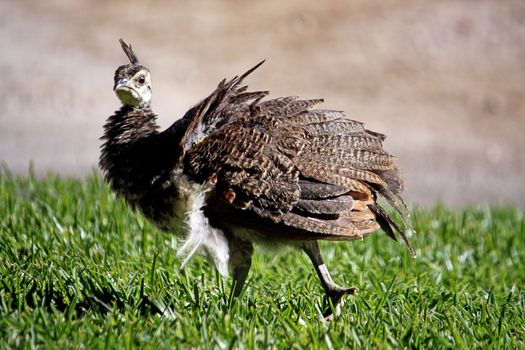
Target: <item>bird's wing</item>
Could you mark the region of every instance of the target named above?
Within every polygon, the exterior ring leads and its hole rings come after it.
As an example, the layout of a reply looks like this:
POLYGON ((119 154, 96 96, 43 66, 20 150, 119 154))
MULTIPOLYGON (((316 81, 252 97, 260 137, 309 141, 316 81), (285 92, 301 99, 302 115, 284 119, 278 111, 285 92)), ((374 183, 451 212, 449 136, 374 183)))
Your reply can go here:
POLYGON ((222 125, 226 124, 231 118, 235 118, 240 114, 237 108, 244 108, 245 102, 253 100, 255 103, 268 95, 268 91, 246 92, 247 86, 240 86, 244 78, 262 65, 266 61, 262 61, 240 76, 234 78, 229 81, 224 80, 220 82, 216 90, 201 102, 188 111, 182 119, 186 124, 185 131, 180 142, 180 155, 182 159, 186 152, 195 145, 199 143, 222 125))
POLYGON ((268 92, 247 92, 245 87, 240 87, 241 80, 260 65, 259 64, 240 77, 220 84, 215 92, 195 108, 182 144, 184 168, 190 177, 199 182, 209 181, 214 184, 214 195, 222 201, 222 205, 249 212, 256 217, 297 233, 296 239, 356 239, 375 231, 381 226, 393 239, 395 230, 404 237, 402 230, 376 202, 376 193, 381 195, 403 216, 405 224, 409 225, 408 212, 400 195, 403 185, 394 158, 382 149, 383 135, 365 129, 362 123, 348 119, 339 111, 312 109, 320 100, 300 100, 295 97, 285 97, 262 101, 268 92))

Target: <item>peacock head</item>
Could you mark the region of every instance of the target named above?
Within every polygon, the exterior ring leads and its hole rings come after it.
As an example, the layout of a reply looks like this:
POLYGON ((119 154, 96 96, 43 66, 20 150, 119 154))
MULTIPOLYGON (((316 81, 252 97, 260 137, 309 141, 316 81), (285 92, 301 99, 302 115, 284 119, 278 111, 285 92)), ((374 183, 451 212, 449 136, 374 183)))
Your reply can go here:
POLYGON ((141 65, 137 57, 133 51, 131 45, 126 44, 121 38, 120 43, 131 63, 118 67, 115 73, 114 80, 114 85, 113 89, 123 105, 135 107, 146 105, 150 102, 152 96, 151 87, 151 76, 149 70, 145 67, 141 65))

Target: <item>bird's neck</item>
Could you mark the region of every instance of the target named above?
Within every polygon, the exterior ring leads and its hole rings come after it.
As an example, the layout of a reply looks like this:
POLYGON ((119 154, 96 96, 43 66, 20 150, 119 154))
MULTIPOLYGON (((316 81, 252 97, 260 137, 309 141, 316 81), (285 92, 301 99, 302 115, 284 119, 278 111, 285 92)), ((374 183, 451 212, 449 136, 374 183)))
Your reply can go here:
POLYGON ((123 106, 114 114, 108 118, 104 127, 104 134, 101 139, 105 141, 104 146, 129 145, 146 139, 153 135, 158 134, 159 127, 156 122, 156 116, 148 105, 134 107, 130 106, 123 106))
POLYGON ((149 105, 136 107, 124 106, 107 119, 104 129, 104 133, 101 138, 104 142, 101 148, 101 153, 99 161, 99 165, 106 179, 114 191, 128 198, 136 196, 146 189, 158 175, 162 165, 158 155, 161 148, 160 140, 156 118, 149 105))

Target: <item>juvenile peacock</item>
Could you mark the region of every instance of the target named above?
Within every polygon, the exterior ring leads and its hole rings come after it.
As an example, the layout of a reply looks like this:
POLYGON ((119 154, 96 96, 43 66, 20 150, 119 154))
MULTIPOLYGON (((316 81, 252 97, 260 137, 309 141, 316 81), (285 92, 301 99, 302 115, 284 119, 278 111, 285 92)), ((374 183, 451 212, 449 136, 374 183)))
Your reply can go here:
POLYGON ((265 99, 269 91, 250 91, 240 83, 265 61, 258 64, 239 77, 222 81, 214 91, 166 130, 160 132, 151 105, 151 76, 149 70, 141 64, 131 46, 120 40, 121 46, 131 62, 116 69, 113 88, 123 106, 108 119, 105 125, 99 165, 111 189, 134 209, 139 210, 160 229, 174 233, 186 240, 178 252, 183 258, 183 267, 198 250, 204 250, 222 274, 233 273, 235 296, 241 293, 250 268, 254 243, 272 247, 285 245, 302 249, 312 261, 329 301, 337 308, 344 294, 354 294, 358 289, 342 287, 333 282, 321 256, 318 240, 342 241, 360 239, 381 228, 392 238, 398 233, 405 241, 411 255, 416 256, 403 232, 411 228, 406 206, 400 195, 403 185, 394 157, 382 149, 383 135, 366 129, 362 123, 347 119, 341 111, 314 109, 322 100, 301 100, 296 97, 265 99), (403 217, 402 226, 398 225, 376 201, 380 195, 403 217))

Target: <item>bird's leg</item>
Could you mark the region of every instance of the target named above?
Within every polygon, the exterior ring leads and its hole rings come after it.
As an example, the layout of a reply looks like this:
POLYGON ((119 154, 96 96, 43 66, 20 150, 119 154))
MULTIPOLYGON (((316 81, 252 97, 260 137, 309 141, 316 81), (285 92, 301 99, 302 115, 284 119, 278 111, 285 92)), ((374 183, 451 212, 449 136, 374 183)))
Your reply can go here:
MULTIPOLYGON (((312 262, 324 288, 326 293, 326 296, 331 303, 335 310, 335 314, 337 317, 340 313, 340 308, 342 303, 341 298, 346 294, 354 295, 358 292, 358 288, 347 288, 339 286, 333 281, 327 268, 323 261, 317 240, 304 243, 302 248, 309 257, 312 262)), ((331 320, 333 317, 333 313, 330 307, 324 314, 326 320, 331 320)))
POLYGON ((232 236, 229 240, 229 250, 230 254, 229 261, 229 268, 233 275, 233 280, 234 296, 239 297, 243 289, 252 262, 251 258, 253 251, 253 246, 251 242, 242 240, 232 236))

